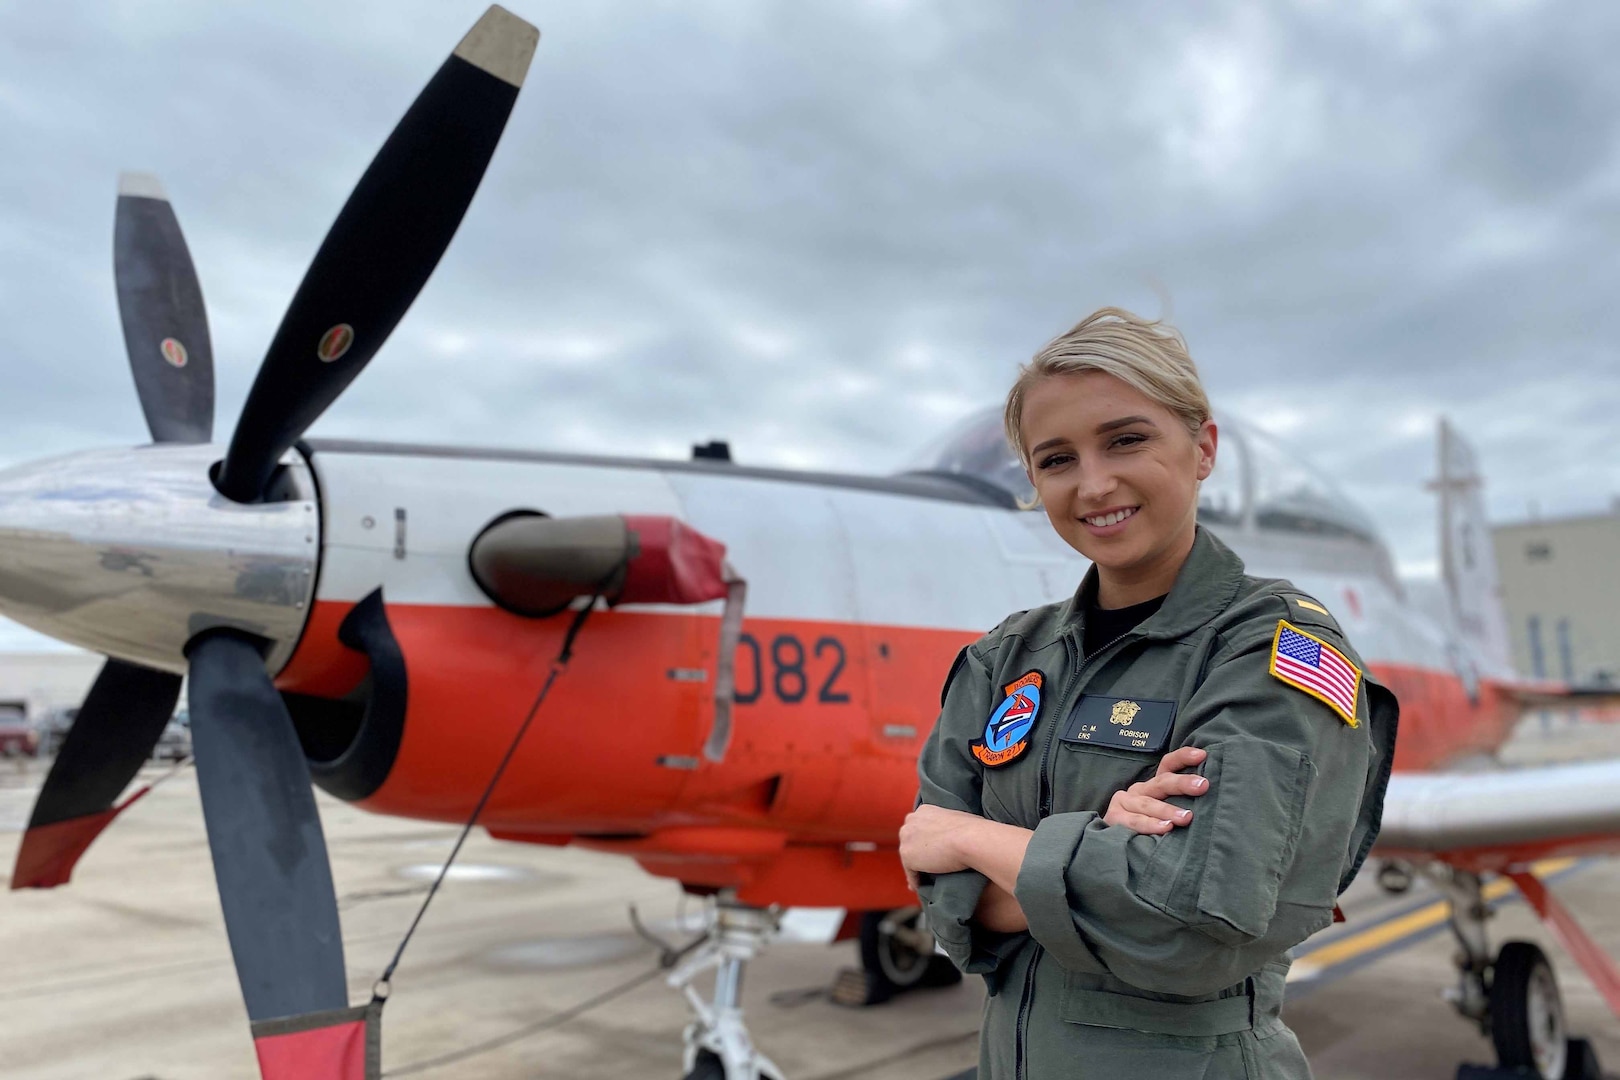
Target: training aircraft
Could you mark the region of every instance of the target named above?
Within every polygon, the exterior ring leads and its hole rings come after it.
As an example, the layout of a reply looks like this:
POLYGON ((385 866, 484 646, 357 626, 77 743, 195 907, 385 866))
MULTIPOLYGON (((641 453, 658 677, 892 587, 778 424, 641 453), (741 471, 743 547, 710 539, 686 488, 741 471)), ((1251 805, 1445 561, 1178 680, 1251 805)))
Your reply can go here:
MULTIPOLYGON (((403 117, 339 214, 278 328, 228 445, 213 441, 213 364, 200 286, 175 215, 155 178, 125 175, 117 204, 114 265, 127 351, 153 444, 81 452, 0 472, 0 614, 108 657, 47 777, 20 847, 11 888, 61 886, 91 842, 138 794, 122 798, 187 685, 198 783, 227 930, 265 1080, 354 1080, 377 1071, 367 1012, 349 1008, 336 899, 311 783, 373 812, 463 824, 473 815, 496 839, 614 851, 710 900, 706 938, 676 973, 681 986, 712 968, 716 984, 684 1037, 688 1078, 780 1076, 750 1042, 737 998, 742 967, 774 934, 779 906, 842 907, 858 916, 866 976, 853 995, 871 1001, 944 974, 898 863, 895 831, 916 797, 915 758, 937 714, 939 688, 958 650, 1011 611, 1068 597, 1087 567, 1021 499, 1030 489, 992 410, 970 417, 894 477, 744 467, 713 443, 685 462, 303 438, 309 427, 371 360, 425 283, 466 211, 522 83, 539 34, 497 6, 483 16, 403 117)), ((1457 756, 1498 746, 1526 705, 1559 700, 1562 687, 1524 684, 1510 670, 1477 472, 1465 443, 1443 427, 1439 489, 1448 617, 1438 624, 1413 610, 1373 524, 1327 481, 1262 432, 1224 417, 1219 464, 1201 494, 1200 517, 1260 574, 1288 577, 1319 600, 1402 703, 1401 731, 1379 853, 1441 883, 1463 942, 1458 1009, 1492 1033, 1503 1061, 1549 1080, 1565 1075, 1566 1049, 1546 958, 1531 944, 1486 949, 1480 875, 1508 874, 1620 1011, 1620 976, 1526 867, 1540 857, 1620 849, 1620 764, 1606 762, 1452 780, 1437 771, 1457 756)))

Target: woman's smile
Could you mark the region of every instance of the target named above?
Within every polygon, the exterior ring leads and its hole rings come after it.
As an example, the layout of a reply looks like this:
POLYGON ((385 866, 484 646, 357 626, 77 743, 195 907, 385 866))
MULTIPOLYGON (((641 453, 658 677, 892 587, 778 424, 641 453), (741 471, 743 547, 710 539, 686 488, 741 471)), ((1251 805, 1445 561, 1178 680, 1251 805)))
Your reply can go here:
POLYGON ((1093 536, 1100 538, 1115 536, 1124 531, 1126 524, 1140 509, 1140 505, 1134 506, 1117 507, 1081 517, 1081 521, 1086 525, 1093 536))

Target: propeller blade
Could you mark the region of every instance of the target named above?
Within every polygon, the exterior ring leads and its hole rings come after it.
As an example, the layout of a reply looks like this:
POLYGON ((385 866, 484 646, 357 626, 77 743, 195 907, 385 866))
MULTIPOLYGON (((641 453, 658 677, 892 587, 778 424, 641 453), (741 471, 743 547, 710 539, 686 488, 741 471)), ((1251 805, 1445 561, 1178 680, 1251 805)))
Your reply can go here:
POLYGON ((281 456, 365 367, 409 308, 452 239, 496 147, 538 41, 538 30, 498 6, 490 6, 410 107, 361 178, 323 242, 283 318, 248 397, 217 480, 219 492, 239 503, 258 502, 281 456))
POLYGON ((172 715, 183 681, 176 675, 110 659, 100 672, 63 742, 38 797, 18 852, 10 888, 51 888, 67 882, 78 859, 109 823, 143 791, 115 808, 114 803, 148 758, 172 715))
POLYGON ((306 759, 285 706, 265 670, 264 659, 254 641, 228 631, 213 631, 194 640, 188 648, 191 729, 204 818, 229 939, 249 1017, 255 1024, 344 1009, 348 1005, 342 942, 334 886, 306 759))
POLYGON ((126 172, 120 176, 114 238, 117 293, 127 353, 149 429, 155 442, 204 443, 211 441, 214 410, 214 377, 210 337, 200 284, 176 216, 156 176, 126 172))

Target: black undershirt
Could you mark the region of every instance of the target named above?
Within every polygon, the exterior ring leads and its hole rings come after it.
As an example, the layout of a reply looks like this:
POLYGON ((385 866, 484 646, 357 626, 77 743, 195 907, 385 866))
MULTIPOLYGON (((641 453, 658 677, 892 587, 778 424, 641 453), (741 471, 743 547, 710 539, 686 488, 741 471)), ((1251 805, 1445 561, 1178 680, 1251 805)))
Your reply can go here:
POLYGON ((1144 602, 1126 607, 1113 609, 1099 608, 1093 603, 1087 605, 1084 620, 1083 647, 1085 655, 1089 656, 1108 645, 1121 636, 1129 632, 1159 610, 1165 599, 1164 595, 1144 602))

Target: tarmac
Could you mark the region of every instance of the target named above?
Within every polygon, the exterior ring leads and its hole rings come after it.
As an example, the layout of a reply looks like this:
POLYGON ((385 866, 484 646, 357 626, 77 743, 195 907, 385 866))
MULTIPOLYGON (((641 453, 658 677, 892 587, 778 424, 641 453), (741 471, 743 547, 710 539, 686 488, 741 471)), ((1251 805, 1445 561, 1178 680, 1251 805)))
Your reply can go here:
MULTIPOLYGON (((383 1021, 384 1075, 475 1080, 678 1078, 686 1003, 654 973, 658 951, 632 931, 627 913, 633 903, 654 931, 678 941, 699 909, 671 883, 648 876, 627 860, 580 850, 498 843, 475 831, 396 973, 383 1021), (645 982, 561 1024, 554 1017, 643 975, 645 982)), ((53 891, 0 893, 0 1077, 9 1080, 256 1080, 258 1074, 212 879, 193 773, 182 769, 132 808, 88 853, 70 885, 53 891)), ((1348 922, 1303 945, 1285 1016, 1308 1051, 1318 1080, 1451 1080, 1460 1062, 1491 1063, 1492 1049, 1440 996, 1455 979, 1443 911, 1421 884, 1404 896, 1388 896, 1368 876, 1345 895, 1348 922)), ((834 1005, 825 994, 839 968, 857 963, 853 943, 827 944, 788 936, 749 967, 743 999, 754 1040, 794 1080, 943 1080, 973 1066, 983 995, 977 979, 858 1010, 834 1005)), ((457 835, 454 827, 374 816, 320 796, 343 918, 351 1001, 365 1001, 457 835)), ((1525 905, 1509 896, 1491 925, 1493 945, 1514 937, 1539 942, 1554 960, 1572 1032, 1591 1038, 1609 1070, 1620 1068, 1620 1023, 1525 905)), ((1620 861, 1590 860, 1544 867, 1554 889, 1612 956, 1620 956, 1620 861)), ((1577 755, 1620 752, 1620 727, 1537 723, 1504 749, 1510 762, 1548 761, 1556 743, 1577 755)), ((0 762, 0 867, 9 867, 45 766, 0 762)))

